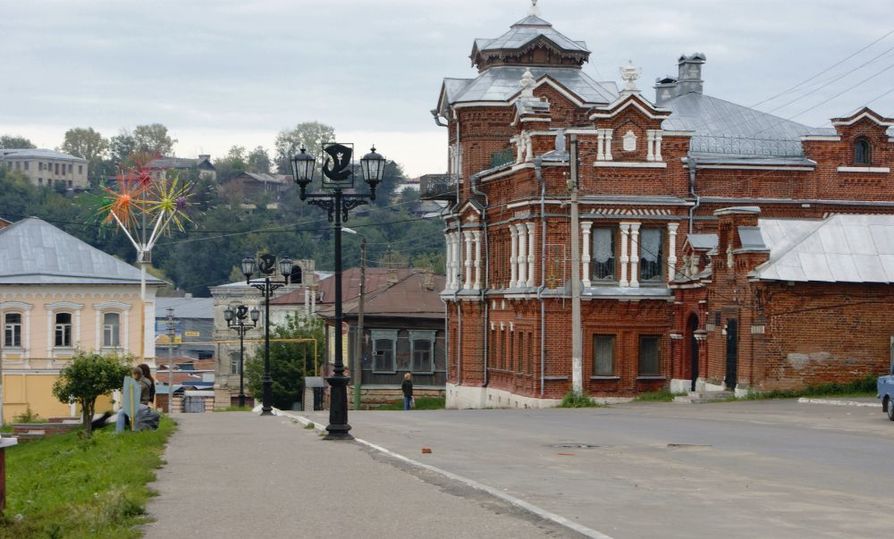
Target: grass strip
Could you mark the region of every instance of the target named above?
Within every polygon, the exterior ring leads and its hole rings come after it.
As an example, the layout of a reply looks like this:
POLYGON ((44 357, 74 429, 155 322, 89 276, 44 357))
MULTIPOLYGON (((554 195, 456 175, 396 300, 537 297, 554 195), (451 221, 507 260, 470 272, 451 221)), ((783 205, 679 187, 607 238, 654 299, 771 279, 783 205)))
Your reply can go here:
MULTIPOLYGON (((419 397, 415 399, 413 410, 437 410, 444 409, 446 405, 446 399, 443 397, 419 397)), ((384 404, 374 409, 378 410, 403 410, 403 399, 386 404, 384 404)))
POLYGON ((116 436, 113 424, 95 432, 92 438, 86 440, 80 431, 64 434, 26 443, 7 450, 7 508, 0 522, 0 537, 128 538, 141 536, 137 526, 147 521, 145 510, 148 498, 154 494, 146 485, 155 479, 155 470, 164 464, 162 456, 167 439, 175 429, 175 421, 163 416, 158 431, 128 432, 116 436))

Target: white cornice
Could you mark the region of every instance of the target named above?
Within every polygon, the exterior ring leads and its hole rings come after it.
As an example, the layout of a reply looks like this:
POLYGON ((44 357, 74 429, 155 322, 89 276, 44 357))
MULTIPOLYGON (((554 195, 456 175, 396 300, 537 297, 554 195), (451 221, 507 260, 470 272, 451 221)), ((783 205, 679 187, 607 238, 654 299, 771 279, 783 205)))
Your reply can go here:
POLYGON ((630 99, 625 104, 614 110, 605 110, 605 112, 596 112, 590 115, 588 119, 593 120, 601 118, 611 118, 616 116, 631 106, 635 107, 637 109, 643 114, 650 119, 665 119, 670 115, 670 111, 665 111, 661 109, 651 111, 646 109, 635 99, 630 99))
POLYGON ((773 170, 800 171, 811 172, 815 170, 815 167, 809 166, 795 166, 773 165, 740 165, 710 164, 697 164, 699 169, 737 170, 773 170))
POLYGON ((32 309, 32 305, 27 303, 15 301, 5 301, 0 303, 0 310, 15 310, 28 311, 32 309))
POLYGON ((93 305, 95 310, 116 310, 129 311, 132 307, 132 305, 121 302, 114 301, 110 301, 93 305))
POLYGON ((890 173, 890 167, 852 167, 841 166, 837 167, 837 172, 848 173, 868 173, 885 174, 890 173))
POLYGON ((677 136, 682 137, 687 137, 691 138, 695 135, 695 131, 683 130, 661 130, 662 136, 667 137, 677 136))
POLYGON ((629 162, 607 161, 597 161, 593 163, 593 167, 606 168, 647 168, 662 169, 667 168, 667 163, 663 162, 629 162))
POLYGON ((831 121, 833 126, 849 126, 865 118, 869 119, 878 125, 887 127, 894 126, 894 121, 884 121, 885 119, 868 110, 866 110, 860 114, 851 118, 843 118, 831 121))

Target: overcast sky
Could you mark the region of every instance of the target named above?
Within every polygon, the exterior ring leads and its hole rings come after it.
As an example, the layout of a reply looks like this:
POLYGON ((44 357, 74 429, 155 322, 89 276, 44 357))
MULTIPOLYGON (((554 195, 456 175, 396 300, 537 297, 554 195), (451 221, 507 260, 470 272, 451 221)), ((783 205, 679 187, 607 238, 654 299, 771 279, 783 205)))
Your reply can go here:
MULTIPOLYGON (((0 133, 27 135, 40 147, 59 147, 66 128, 92 126, 107 136, 142 123, 163 122, 179 141, 175 150, 179 156, 223 155, 231 145, 271 147, 277 131, 313 119, 334 126, 340 140, 364 147, 374 142, 383 154, 401 163, 411 176, 446 169, 446 134, 431 118, 443 77, 474 77, 468 58, 474 37, 497 37, 528 12, 530 0, 0 0, 0 66, 0 133)), ((706 93, 749 106, 802 82, 894 30, 891 0, 785 0, 623 0, 540 0, 541 15, 570 38, 586 41, 593 54, 584 69, 598 80, 618 80, 618 67, 629 59, 644 70, 640 85, 651 99, 654 78, 676 72, 675 60, 681 53, 704 52, 708 59, 704 72, 706 93)), ((816 79, 820 82, 841 79, 810 95, 800 96, 806 86, 759 107, 765 110, 799 99, 775 113, 791 117, 869 78, 865 83, 794 119, 819 127, 894 88, 894 33, 816 79), (870 64, 839 77, 880 55, 870 64)), ((870 105, 882 114, 894 117, 894 91, 870 105)))

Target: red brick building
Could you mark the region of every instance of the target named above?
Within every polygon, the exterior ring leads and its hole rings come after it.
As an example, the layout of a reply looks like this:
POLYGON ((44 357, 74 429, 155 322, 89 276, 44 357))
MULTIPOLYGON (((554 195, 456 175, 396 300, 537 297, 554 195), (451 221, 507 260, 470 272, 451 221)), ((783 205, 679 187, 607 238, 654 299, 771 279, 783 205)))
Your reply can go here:
MULTIPOLYGON (((620 69, 624 87, 594 80, 582 69, 590 54, 584 43, 564 36, 534 13, 495 39, 475 39, 470 59, 479 72, 474 79, 444 79, 434 117, 449 133, 450 175, 422 187, 423 195, 452 202, 445 218, 448 281, 442 296, 448 310, 448 406, 465 407, 550 405, 574 387, 603 398, 626 397, 658 388, 687 389, 756 389, 816 382, 884 370, 893 325, 880 318, 868 327, 859 321, 885 311, 884 305, 857 302, 862 297, 888 298, 887 283, 878 276, 814 282, 821 272, 800 279, 759 269, 784 254, 785 242, 763 239, 791 218, 821 236, 837 227, 820 224, 841 214, 894 213, 892 121, 868 109, 833 120, 834 129, 816 129, 706 95, 701 74, 707 58, 699 53, 678 58, 679 77, 658 79, 654 103, 636 88, 637 70, 630 65, 620 69), (580 280, 580 367, 572 367, 574 278, 580 280), (802 328, 805 320, 825 331, 819 340, 802 328), (865 343, 844 362, 845 343, 865 343), (577 173, 571 165, 572 138, 577 150, 577 173), (800 308, 813 309, 810 316, 787 316, 800 308), (572 209, 576 207, 579 221, 572 234, 572 209), (572 236, 579 237, 577 259, 573 255, 572 236), (850 341, 833 338, 847 330, 850 341)), ((824 251, 808 250, 806 257, 833 256, 836 247, 824 251)), ((886 260, 881 251, 861 255, 886 260)))

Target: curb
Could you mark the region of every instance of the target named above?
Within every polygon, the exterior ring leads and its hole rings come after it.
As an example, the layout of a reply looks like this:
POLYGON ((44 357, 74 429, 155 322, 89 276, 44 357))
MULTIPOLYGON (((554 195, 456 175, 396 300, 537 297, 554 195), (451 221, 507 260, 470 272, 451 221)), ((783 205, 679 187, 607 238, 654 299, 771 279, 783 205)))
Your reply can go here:
POLYGON ((829 399, 819 399, 802 397, 798 399, 798 404, 814 404, 838 406, 865 407, 871 407, 873 408, 880 407, 881 404, 849 400, 829 399))
MULTIPOLYGON (((491 495, 527 512, 583 535, 595 539, 613 539, 612 537, 577 523, 565 517, 546 510, 503 492, 497 489, 437 467, 414 460, 371 442, 358 438, 354 438, 355 442, 390 457, 418 468, 433 472, 446 478, 491 495)), ((325 426, 301 415, 275 410, 274 414, 295 419, 305 426, 312 425, 316 431, 325 432, 325 426)))

